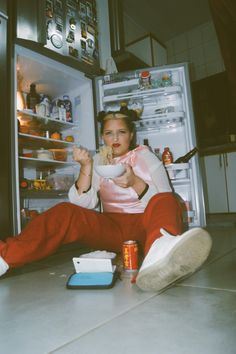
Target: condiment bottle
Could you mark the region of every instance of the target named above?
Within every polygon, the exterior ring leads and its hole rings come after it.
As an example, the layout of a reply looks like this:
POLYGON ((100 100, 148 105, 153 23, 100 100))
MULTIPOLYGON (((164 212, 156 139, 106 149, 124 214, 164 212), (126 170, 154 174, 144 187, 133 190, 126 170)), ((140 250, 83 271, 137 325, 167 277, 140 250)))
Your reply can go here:
POLYGON ((162 77, 162 86, 171 86, 172 84, 172 77, 171 72, 165 72, 162 77))
POLYGON ((120 104, 120 112, 124 114, 126 114, 128 110, 128 107, 127 102, 123 101, 121 101, 120 104))
POLYGON ((161 160, 162 160, 162 155, 160 149, 161 148, 154 148, 154 152, 157 157, 161 160))
POLYGON ((173 163, 173 156, 169 148, 170 147, 165 147, 162 155, 162 160, 165 166, 166 165, 173 163))
POLYGON ((67 122, 71 122, 73 121, 72 116, 72 104, 70 100, 68 95, 63 95, 64 106, 66 111, 66 120, 67 122))
POLYGON ((148 89, 152 87, 151 82, 151 75, 149 71, 143 71, 142 73, 141 71, 140 82, 140 88, 143 89, 148 89))
POLYGON ((149 146, 149 141, 146 137, 144 140, 143 138, 143 145, 147 146, 148 147, 151 152, 152 150, 152 149, 150 145, 149 146))
POLYGON ((58 105, 59 109, 58 107, 59 119, 61 121, 66 121, 66 111, 63 100, 58 100, 58 105))
POLYGON ((32 109, 35 114, 36 111, 36 106, 40 101, 40 96, 36 91, 36 86, 33 82, 30 86, 30 92, 28 93, 26 98, 27 106, 28 109, 32 109))

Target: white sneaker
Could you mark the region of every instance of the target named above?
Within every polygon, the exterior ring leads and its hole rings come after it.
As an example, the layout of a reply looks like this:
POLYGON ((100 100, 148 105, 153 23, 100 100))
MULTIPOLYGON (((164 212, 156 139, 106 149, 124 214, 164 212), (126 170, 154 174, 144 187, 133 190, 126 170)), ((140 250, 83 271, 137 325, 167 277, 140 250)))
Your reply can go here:
POLYGON ((0 259, 0 276, 1 276, 6 273, 9 268, 9 266, 1 256, 0 259))
POLYGON ((173 236, 163 229, 160 230, 163 236, 154 241, 150 249, 143 262, 136 279, 136 283, 138 287, 145 291, 159 291, 181 278, 191 274, 197 270, 206 260, 210 252, 212 245, 212 240, 209 234, 204 230, 200 228, 195 228, 190 230, 189 230, 181 235, 173 236))

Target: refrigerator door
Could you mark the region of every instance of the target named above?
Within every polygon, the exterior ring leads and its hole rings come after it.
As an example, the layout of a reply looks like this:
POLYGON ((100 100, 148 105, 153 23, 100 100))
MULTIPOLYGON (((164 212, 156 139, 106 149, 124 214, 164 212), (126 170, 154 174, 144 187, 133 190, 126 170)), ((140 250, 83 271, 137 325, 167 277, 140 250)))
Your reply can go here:
POLYGON ((79 171, 79 164, 74 162, 72 156, 73 145, 81 145, 94 152, 96 147, 92 85, 92 81, 81 72, 34 51, 16 44, 15 49, 15 165, 15 192, 17 203, 16 211, 17 227, 17 233, 31 219, 41 212, 62 201, 67 201, 67 191, 73 183, 79 171), (35 107, 29 107, 29 97, 30 87, 32 83, 36 86, 36 97, 40 100, 35 107), (73 106, 69 116, 66 112, 66 102, 68 107, 73 106))
MULTIPOLYGON (((157 67, 109 75, 96 78, 96 103, 97 111, 104 110, 119 110, 122 105, 126 105, 130 108, 136 110, 140 118, 135 124, 137 132, 137 143, 142 144, 148 140, 149 145, 158 156, 160 158, 165 147, 169 147, 173 155, 174 160, 184 155, 196 146, 196 139, 188 70, 188 65, 184 63, 169 66, 157 67)), ((188 163, 182 164, 173 164, 166 167, 174 190, 182 199, 185 204, 186 210, 186 221, 191 226, 205 226, 205 211, 203 197, 201 178, 199 168, 198 156, 195 155, 188 163)))
POLYGON ((77 64, 80 63, 82 67, 85 67, 87 71, 94 71, 99 72, 100 67, 99 63, 98 42, 97 17, 96 1, 92 0, 81 1, 75 0, 44 0, 38 1, 26 0, 16 1, 17 38, 31 41, 43 45, 51 51, 58 53, 66 58, 73 59, 77 64))
POLYGON ((9 69, 7 58, 8 54, 7 49, 7 23, 8 19, 6 15, 6 1, 1 2, 0 15, 0 32, 1 36, 0 45, 0 103, 1 110, 0 119, 1 126, 0 133, 0 148, 1 152, 0 157, 0 164, 1 168, 0 179, 0 207, 1 211, 0 216, 0 237, 1 239, 5 238, 11 234, 13 230, 12 212, 11 195, 11 146, 10 142, 11 130, 11 124, 9 117, 10 105, 9 98, 10 94, 8 85, 6 85, 9 69))

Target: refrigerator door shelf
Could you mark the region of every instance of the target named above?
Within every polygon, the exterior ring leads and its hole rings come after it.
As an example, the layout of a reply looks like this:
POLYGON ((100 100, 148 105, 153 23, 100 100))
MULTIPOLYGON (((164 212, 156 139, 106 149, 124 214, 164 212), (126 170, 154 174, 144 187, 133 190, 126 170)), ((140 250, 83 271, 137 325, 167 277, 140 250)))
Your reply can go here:
POLYGON ((175 116, 177 117, 170 117, 169 115, 165 115, 160 117, 148 118, 144 120, 135 121, 136 129, 137 131, 152 130, 157 130, 174 128, 181 127, 183 124, 182 119, 183 121, 183 116, 180 116, 179 114, 175 116))
POLYGON ((172 184, 175 189, 178 186, 183 186, 181 185, 185 186, 190 185, 191 181, 190 178, 176 179, 170 178, 172 184))
POLYGON ((166 165, 166 169, 171 180, 184 180, 189 179, 189 164, 187 163, 180 163, 178 164, 174 164, 166 165))
POLYGON ((103 85, 103 89, 104 93, 106 91, 114 90, 114 91, 118 89, 120 90, 121 89, 123 90, 124 88, 137 89, 139 84, 139 80, 137 77, 136 79, 132 79, 118 82, 114 82, 106 84, 103 85))
POLYGON ((182 111, 176 111, 178 112, 173 112, 159 113, 155 113, 143 115, 141 116, 141 120, 143 120, 147 121, 153 119, 171 119, 184 118, 185 113, 182 111))
POLYGON ((168 87, 155 89, 143 90, 136 90, 131 92, 123 93, 118 93, 115 95, 104 96, 103 99, 103 103, 125 100, 129 99, 140 98, 144 99, 152 96, 165 95, 169 95, 175 93, 181 93, 182 91, 182 87, 180 86, 172 86, 168 87))

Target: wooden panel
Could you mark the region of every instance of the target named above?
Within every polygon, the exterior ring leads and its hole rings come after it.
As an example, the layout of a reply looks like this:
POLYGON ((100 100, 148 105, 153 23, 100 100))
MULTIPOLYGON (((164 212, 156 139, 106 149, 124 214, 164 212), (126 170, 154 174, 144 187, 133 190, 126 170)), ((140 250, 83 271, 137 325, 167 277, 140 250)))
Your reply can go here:
POLYGON ((228 80, 225 72, 211 76, 205 79, 193 82, 192 87, 192 92, 196 125, 196 129, 198 145, 201 148, 225 144, 229 143, 229 136, 232 129, 231 119, 232 113, 231 105, 232 107, 231 97, 228 80))

